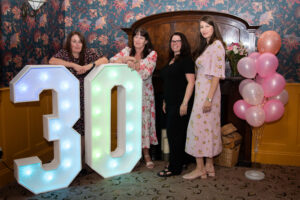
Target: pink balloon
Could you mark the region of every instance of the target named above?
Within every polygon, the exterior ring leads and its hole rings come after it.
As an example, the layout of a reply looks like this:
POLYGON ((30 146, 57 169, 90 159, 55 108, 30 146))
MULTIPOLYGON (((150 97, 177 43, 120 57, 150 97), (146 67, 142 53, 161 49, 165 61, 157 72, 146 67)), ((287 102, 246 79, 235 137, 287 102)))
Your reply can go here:
POLYGON ((281 101, 275 99, 271 99, 273 100, 270 100, 265 104, 263 108, 265 112, 265 122, 271 122, 275 121, 279 119, 283 116, 284 110, 284 106, 281 101))
POLYGON ((288 92, 284 89, 279 95, 270 97, 270 99, 276 99, 282 102, 284 106, 288 101, 288 97, 289 99, 288 92))
POLYGON ((258 84, 254 82, 253 82, 246 84, 243 89, 241 94, 243 98, 247 103, 252 105, 256 105, 260 104, 263 100, 264 96, 264 92, 261 86, 261 85, 258 84))
POLYGON ((242 91, 245 85, 249 83, 254 82, 252 79, 245 79, 241 81, 239 85, 239 93, 242 94, 242 91))
POLYGON ((250 107, 252 106, 243 100, 239 100, 237 101, 236 101, 233 107, 233 112, 234 110, 235 115, 241 119, 245 120, 246 118, 245 116, 246 110, 250 107))
POLYGON ((242 57, 244 58, 240 59, 237 65, 237 67, 239 74, 243 76, 243 77, 250 78, 254 78, 257 72, 256 73, 256 68, 254 59, 253 59, 249 57, 242 57))
POLYGON ((274 73, 274 74, 270 76, 263 79, 262 86, 264 92, 264 96, 266 97, 270 97, 278 95, 282 92, 284 88, 286 83, 284 77, 281 75, 277 73, 274 73))
POLYGON ((262 78, 258 73, 255 79, 255 82, 261 85, 262 85, 263 79, 265 78, 262 78))
POLYGON ((276 56, 274 54, 270 53, 264 53, 258 57, 257 62, 257 72, 260 76, 264 78, 265 77, 269 76, 274 73, 275 73, 277 68, 278 68, 278 60, 276 56))
POLYGON ((261 54, 257 52, 253 52, 250 54, 249 54, 248 58, 249 57, 255 60, 256 62, 257 59, 261 54))
POLYGON ((264 109, 261 108, 261 106, 252 106, 246 110, 245 117, 246 115, 246 120, 250 126, 251 125, 253 127, 259 127, 264 124, 265 118, 265 114, 264 109))

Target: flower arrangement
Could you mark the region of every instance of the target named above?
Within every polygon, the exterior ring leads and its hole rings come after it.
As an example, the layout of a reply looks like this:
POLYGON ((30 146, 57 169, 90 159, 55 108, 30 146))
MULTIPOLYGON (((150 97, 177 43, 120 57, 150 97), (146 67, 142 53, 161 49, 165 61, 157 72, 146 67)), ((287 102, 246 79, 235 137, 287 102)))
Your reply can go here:
POLYGON ((247 50, 241 42, 239 43, 232 43, 227 47, 226 52, 227 59, 229 60, 231 68, 231 75, 234 76, 238 76, 239 74, 237 68, 238 61, 242 58, 247 56, 248 54, 247 50))

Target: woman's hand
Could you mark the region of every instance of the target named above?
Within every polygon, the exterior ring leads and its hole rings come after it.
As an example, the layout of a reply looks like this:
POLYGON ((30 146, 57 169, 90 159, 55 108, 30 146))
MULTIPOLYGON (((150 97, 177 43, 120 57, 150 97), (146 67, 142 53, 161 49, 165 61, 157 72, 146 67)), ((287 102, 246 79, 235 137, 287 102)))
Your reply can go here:
POLYGON ((86 73, 90 68, 88 65, 83 65, 85 66, 81 66, 79 70, 78 69, 77 74, 80 74, 78 75, 86 73))
POLYGON ((166 104, 164 100, 163 102, 163 106, 162 107, 163 113, 167 114, 166 113, 166 104))
POLYGON ((74 64, 73 62, 71 67, 78 73, 80 71, 81 71, 82 68, 83 67, 75 63, 74 64))
POLYGON ((99 58, 99 59, 95 61, 96 66, 98 66, 102 64, 107 64, 108 63, 108 59, 106 57, 103 57, 99 58))
POLYGON ((183 116, 187 114, 187 106, 188 108, 187 104, 181 104, 180 109, 180 116, 183 116))
POLYGON ((135 63, 136 62, 136 58, 131 56, 126 56, 121 59, 123 59, 123 63, 128 64, 128 62, 132 62, 135 63))
POLYGON ((206 113, 211 111, 212 104, 213 103, 206 100, 203 105, 202 110, 203 108, 203 113, 206 113))
POLYGON ((135 64, 134 62, 130 61, 127 62, 128 67, 132 69, 133 70, 135 70, 136 69, 135 64))

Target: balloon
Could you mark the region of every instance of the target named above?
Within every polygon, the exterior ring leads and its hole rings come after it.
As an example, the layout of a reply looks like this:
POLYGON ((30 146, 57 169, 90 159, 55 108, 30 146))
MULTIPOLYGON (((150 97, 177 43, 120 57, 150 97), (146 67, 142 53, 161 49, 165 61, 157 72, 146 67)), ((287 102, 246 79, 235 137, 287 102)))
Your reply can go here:
POLYGON ((256 74, 256 68, 254 59, 247 57, 242 57, 244 58, 240 59, 237 65, 238 72, 244 77, 249 78, 254 78, 256 74))
POLYGON ((261 85, 263 81, 264 77, 263 79, 258 73, 255 79, 255 82, 261 85))
POLYGON ((242 96, 242 91, 245 85, 251 82, 255 82, 251 79, 245 79, 241 81, 239 85, 239 92, 242 96))
POLYGON ((258 84, 254 82, 252 82, 247 84, 243 87, 242 94, 241 94, 243 98, 247 103, 252 105, 256 105, 260 104, 263 100, 264 96, 264 92, 261 86, 258 84))
POLYGON ((257 47, 260 54, 264 53, 269 52, 273 54, 277 54, 280 49, 281 45, 281 40, 280 36, 277 32, 273 31, 267 31, 263 33, 258 40, 257 47))
POLYGON ((288 101, 288 97, 289 99, 288 92, 284 89, 279 95, 270 97, 270 99, 275 99, 281 101, 283 104, 284 106, 288 101))
POLYGON ((282 92, 284 88, 286 83, 284 77, 281 75, 277 73, 275 73, 270 76, 267 76, 269 77, 263 79, 262 86, 264 92, 264 96, 266 97, 270 97, 278 95, 282 92))
POLYGON ((273 100, 270 100, 265 104, 263 108, 265 112, 265 122, 272 122, 277 120, 281 118, 284 112, 284 106, 281 101, 275 99, 271 99, 273 100))
POLYGON ((253 52, 247 56, 255 60, 253 61, 257 61, 256 60, 261 54, 257 52, 253 52))
POLYGON ((252 106, 243 100, 239 100, 235 102, 233 108, 233 112, 234 110, 235 115, 241 119, 245 120, 246 119, 245 114, 246 110, 250 107, 252 106))
POLYGON ((248 123, 250 125, 254 127, 258 127, 262 125, 264 123, 265 119, 265 113, 263 109, 259 106, 252 106, 246 110, 245 117, 246 115, 246 120, 248 123))
POLYGON ((270 53, 265 53, 258 57, 256 64, 257 68, 257 72, 260 76, 264 78, 265 77, 269 76, 274 73, 275 73, 277 68, 278 68, 278 60, 276 56, 270 53))

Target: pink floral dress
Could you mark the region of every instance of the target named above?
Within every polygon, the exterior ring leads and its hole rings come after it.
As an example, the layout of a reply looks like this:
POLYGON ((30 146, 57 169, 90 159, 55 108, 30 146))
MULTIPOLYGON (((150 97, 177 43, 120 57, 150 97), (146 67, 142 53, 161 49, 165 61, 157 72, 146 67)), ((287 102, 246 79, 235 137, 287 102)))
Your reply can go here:
POLYGON ((221 42, 218 40, 213 42, 196 60, 197 71, 195 87, 195 94, 194 103, 187 131, 186 148, 186 152, 191 155, 195 157, 209 157, 211 158, 219 154, 222 150, 221 134, 220 117, 220 107, 221 99, 220 86, 216 89, 212 102, 212 106, 211 111, 207 113, 203 113, 202 109, 203 105, 206 100, 207 95, 210 88, 211 82, 213 76, 221 78, 225 78, 225 51, 223 46, 221 42))
MULTIPOLYGON (((154 145, 158 144, 156 133, 155 124, 155 107, 154 94, 152 82, 152 75, 154 70, 156 66, 157 54, 155 51, 151 51, 146 58, 140 60, 140 69, 137 71, 140 75, 143 81, 143 88, 142 111, 142 148, 150 148, 150 144, 154 145)), ((114 61, 122 57, 129 56, 131 48, 126 47, 120 52, 110 59, 110 61, 114 61)))

